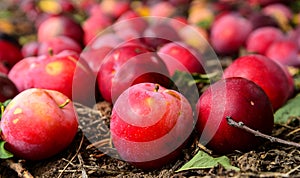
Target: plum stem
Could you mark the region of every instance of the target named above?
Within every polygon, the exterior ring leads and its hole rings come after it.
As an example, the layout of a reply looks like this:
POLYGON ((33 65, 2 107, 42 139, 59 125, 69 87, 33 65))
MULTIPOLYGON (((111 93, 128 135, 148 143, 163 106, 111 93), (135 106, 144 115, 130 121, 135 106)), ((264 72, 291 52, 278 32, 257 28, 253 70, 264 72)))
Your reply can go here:
POLYGON ((270 140, 272 142, 280 143, 283 144, 300 148, 300 144, 298 143, 285 140, 278 138, 262 133, 247 126, 242 122, 237 122, 232 119, 232 117, 228 116, 226 118, 227 122, 229 125, 246 131, 259 137, 270 140))
POLYGON ((154 92, 158 92, 159 88, 159 84, 155 84, 154 92))
POLYGON ((68 104, 70 103, 70 99, 67 99, 64 103, 60 104, 59 107, 60 108, 62 109, 63 108, 68 104))

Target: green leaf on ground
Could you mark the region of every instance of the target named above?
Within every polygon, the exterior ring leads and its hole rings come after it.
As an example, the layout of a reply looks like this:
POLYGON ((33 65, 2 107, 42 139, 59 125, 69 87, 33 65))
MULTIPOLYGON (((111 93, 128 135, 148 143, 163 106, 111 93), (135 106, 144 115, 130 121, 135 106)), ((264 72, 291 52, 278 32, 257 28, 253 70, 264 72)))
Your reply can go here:
POLYGON ((277 124, 286 124, 289 120, 291 118, 299 117, 300 115, 300 107, 299 109, 300 103, 300 95, 297 95, 297 96, 291 99, 283 106, 276 111, 274 115, 274 122, 277 124))
POLYGON ((13 154, 9 152, 4 148, 5 142, 6 141, 0 141, 0 159, 5 159, 13 157, 13 154))
POLYGON ((218 164, 222 165, 225 169, 229 169, 237 171, 241 170, 240 169, 236 167, 231 165, 230 162, 229 158, 225 156, 223 156, 215 158, 211 156, 203 151, 199 151, 191 160, 184 165, 178 170, 176 172, 184 171, 194 169, 203 169, 212 168, 218 165, 218 164))
POLYGON ((221 75, 217 72, 207 74, 193 73, 186 72, 182 71, 175 71, 175 72, 171 79, 176 83, 176 85, 180 84, 186 86, 186 85, 189 86, 199 83, 209 84, 214 82, 218 80, 219 80, 220 76, 221 75))

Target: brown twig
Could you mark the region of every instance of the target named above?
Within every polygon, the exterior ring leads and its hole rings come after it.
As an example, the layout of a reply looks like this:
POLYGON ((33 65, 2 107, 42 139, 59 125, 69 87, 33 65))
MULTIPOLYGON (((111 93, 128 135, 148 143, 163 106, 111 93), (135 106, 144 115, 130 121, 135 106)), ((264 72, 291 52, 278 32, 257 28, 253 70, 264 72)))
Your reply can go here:
POLYGON ((265 178, 276 177, 280 177, 284 178, 285 177, 290 177, 284 173, 274 172, 261 172, 258 174, 259 173, 246 172, 245 173, 241 173, 240 176, 243 177, 256 177, 265 178))
POLYGON ((296 129, 287 134, 287 136, 293 135, 294 134, 298 132, 300 132, 300 128, 299 128, 297 129, 296 129))
POLYGON ((92 143, 85 148, 87 149, 91 149, 92 147, 96 147, 97 148, 101 147, 105 145, 108 145, 110 143, 110 139, 108 138, 101 140, 94 143, 92 143))
POLYGON ((293 173, 298 170, 300 169, 300 165, 287 172, 288 173, 272 172, 261 172, 258 176, 258 174, 247 172, 249 173, 244 173, 240 174, 243 176, 250 177, 291 177, 292 173, 293 173))
POLYGON ((211 155, 212 154, 212 150, 211 150, 207 148, 203 145, 200 143, 198 143, 197 146, 202 150, 211 155))
POLYGON ((29 172, 29 171, 22 166, 20 162, 17 163, 15 162, 11 159, 7 159, 5 160, 7 165, 16 172, 17 172, 18 176, 24 178, 33 178, 33 177, 29 172))
POLYGON ((84 135, 83 134, 78 148, 75 154, 71 159, 60 173, 58 176, 58 178, 60 178, 65 171, 69 165, 76 157, 78 155, 83 143, 84 139, 84 135))
POLYGON ((254 130, 245 125, 243 122, 237 122, 233 120, 229 115, 227 118, 226 116, 227 122, 230 126, 232 126, 241 129, 242 129, 250 133, 255 135, 256 136, 266 139, 270 140, 271 142, 275 142, 287 145, 292 146, 299 148, 300 148, 300 144, 298 143, 285 140, 278 138, 265 134, 262 133, 256 130, 254 130))
POLYGON ((300 169, 300 165, 294 168, 285 174, 288 176, 289 176, 296 171, 300 169))
POLYGON ((86 170, 84 168, 84 162, 82 157, 80 153, 78 153, 78 161, 79 159, 80 166, 82 173, 82 178, 88 178, 86 170))

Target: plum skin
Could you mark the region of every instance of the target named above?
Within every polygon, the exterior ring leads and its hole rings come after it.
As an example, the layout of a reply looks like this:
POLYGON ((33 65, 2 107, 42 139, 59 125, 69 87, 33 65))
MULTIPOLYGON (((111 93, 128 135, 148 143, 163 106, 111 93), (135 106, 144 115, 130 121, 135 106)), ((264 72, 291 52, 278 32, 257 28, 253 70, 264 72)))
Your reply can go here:
POLYGON ((19 92, 15 84, 8 78, 6 74, 4 74, 0 73, 0 102, 4 102, 9 99, 11 99, 16 96, 19 92))
POLYGON ((238 58, 229 66, 224 70, 223 78, 236 77, 241 77, 245 78, 254 82, 262 88, 268 96, 272 104, 274 112, 279 108, 286 102, 289 97, 290 93, 290 89, 287 89, 287 85, 289 88, 289 82, 283 69, 278 64, 267 57, 263 55, 255 54, 250 55, 246 55, 238 58))
POLYGON ((201 96, 198 101, 196 106, 196 110, 198 113, 198 118, 196 128, 202 135, 200 141, 205 144, 214 151, 220 153, 230 153, 236 150, 245 151, 251 150, 260 144, 262 140, 254 135, 235 127, 228 125, 226 117, 230 117, 237 122, 242 122, 249 127, 269 135, 272 131, 274 122, 273 119, 273 112, 271 104, 266 94, 258 85, 251 81, 240 77, 234 77, 232 78, 222 79, 209 87, 201 96))
POLYGON ((224 54, 232 54, 238 51, 238 50, 245 42, 248 36, 252 30, 252 25, 249 20, 248 20, 238 14, 230 13, 222 16, 214 22, 211 28, 211 33, 210 40, 213 47, 216 51, 217 53, 224 54))
POLYGON ((42 22, 38 28, 37 33, 37 37, 39 42, 46 41, 54 37, 62 35, 68 36, 76 41, 80 44, 82 44, 83 38, 84 33, 82 27, 76 21, 69 17, 64 15, 59 15, 57 16, 53 16, 48 18, 42 22))
POLYGON ((38 55, 45 55, 49 54, 49 49, 52 49, 52 53, 55 54, 57 54, 63 51, 64 50, 71 50, 77 52, 79 55, 82 50, 82 49, 79 43, 73 39, 67 36, 60 35, 39 43, 38 51, 38 55))
POLYGON ((73 51, 65 50, 61 52, 52 56, 48 55, 43 55, 32 57, 27 57, 15 64, 13 68, 9 71, 8 76, 15 84, 20 92, 30 88, 40 88, 59 91, 74 101, 79 102, 83 104, 90 105, 90 101, 89 100, 92 95, 88 95, 93 92, 89 85, 95 80, 92 72, 85 60, 79 60, 79 55, 73 51))
POLYGON ((1 136, 6 142, 5 147, 17 157, 29 160, 40 160, 48 158, 58 153, 67 147, 73 140, 77 132, 78 126, 77 116, 71 101, 62 108, 58 107, 69 99, 63 94, 53 90, 49 90, 32 88, 24 91, 17 95, 10 103, 4 111, 0 126, 2 131, 1 136))
POLYGON ((170 74, 170 77, 174 75, 175 71, 179 70, 180 71, 184 71, 192 73, 205 73, 204 67, 203 66, 203 62, 204 64, 201 54, 195 49, 190 46, 189 46, 182 42, 171 42, 164 45, 159 49, 158 54, 165 63, 166 64, 170 74))
POLYGON ((246 49, 250 52, 255 52, 261 54, 266 54, 267 51, 271 44, 276 41, 281 40, 284 38, 284 35, 282 31, 275 27, 263 27, 255 30, 250 33, 246 41, 246 49))
POLYGON ((162 87, 159 87, 158 91, 154 91, 155 84, 151 83, 140 83, 130 87, 122 93, 116 101, 112 112, 110 125, 112 140, 114 145, 122 159, 139 168, 146 169, 154 169, 159 168, 175 160, 180 154, 194 128, 194 121, 191 106, 185 97, 179 93, 173 90, 169 90, 162 87))
POLYGON ((146 82, 155 82, 160 84, 164 86, 170 86, 171 83, 169 77, 169 73, 167 67, 161 58, 155 53, 151 51, 146 47, 139 44, 130 43, 130 40, 126 45, 126 43, 110 52, 103 61, 100 67, 100 69, 97 75, 98 88, 103 98, 110 103, 114 103, 120 94, 125 90, 132 85, 139 83, 146 82))

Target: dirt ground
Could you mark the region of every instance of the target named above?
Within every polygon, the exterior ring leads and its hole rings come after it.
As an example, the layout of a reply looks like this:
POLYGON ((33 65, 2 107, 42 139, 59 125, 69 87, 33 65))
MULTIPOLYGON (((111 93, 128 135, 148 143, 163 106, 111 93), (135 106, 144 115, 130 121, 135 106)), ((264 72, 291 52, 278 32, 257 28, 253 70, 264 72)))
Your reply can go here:
MULTIPOLYGON (((256 149, 248 152, 236 152, 226 155, 230 160, 232 165, 240 168, 240 172, 224 169, 221 165, 210 169, 193 170, 176 173, 174 172, 191 159, 201 149, 199 146, 199 134, 193 133, 192 138, 178 160, 160 169, 152 171, 146 171, 138 169, 121 160, 108 156, 116 153, 111 143, 108 128, 111 110, 111 105, 103 101, 91 108, 78 104, 76 104, 80 125, 78 132, 72 144, 65 150, 56 156, 46 160, 36 162, 14 159, 4 160, 0 160, 0 178, 13 178, 18 176, 15 170, 15 163, 28 171, 22 172, 24 177, 30 173, 33 177, 57 178, 62 177, 66 178, 71 177, 146 177, 211 177, 219 176, 224 177, 300 177, 300 150, 294 147, 272 142, 267 140, 256 149)), ((296 118, 286 125, 275 125, 272 135, 273 136, 286 140, 300 143, 300 118, 296 118)), ((23 20, 13 18, 11 22, 15 24, 15 34, 25 34, 32 30, 31 26, 25 23, 19 23, 23 20)), ((0 1, 0 9, 10 8, 4 6, 3 1, 0 1)), ((212 153, 214 157, 223 156, 212 153)), ((15 16, 22 16, 17 11, 15 16)))
MULTIPOLYGON (((80 104, 76 104, 80 122, 80 128, 73 143, 68 148, 58 155, 50 159, 37 162, 27 162, 23 160, 12 160, 19 163, 35 177, 123 177, 186 177, 201 176, 248 177, 300 177, 300 150, 293 147, 267 141, 256 149, 248 152, 236 152, 226 155, 230 158, 232 165, 239 167, 242 170, 238 172, 225 170, 221 165, 210 169, 193 170, 176 173, 174 172, 177 170, 193 157, 200 148, 197 133, 193 133, 193 138, 190 142, 180 158, 176 161, 158 170, 150 171, 144 171, 136 168, 123 161, 107 156, 107 154, 113 155, 115 151, 110 141, 110 136, 108 130, 109 119, 111 110, 111 105, 106 102, 100 102, 93 108, 89 108, 80 104)), ((300 120, 297 119, 287 125, 276 125, 272 135, 287 140, 300 143, 300 120)), ((17 173, 9 168, 8 161, 0 160, 0 177, 5 178, 18 177, 17 173)))

